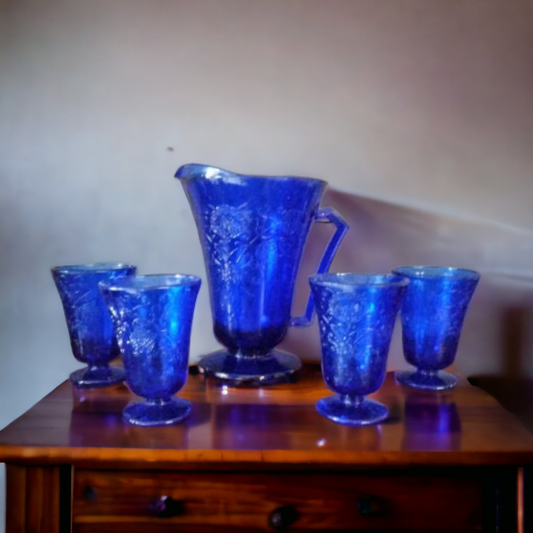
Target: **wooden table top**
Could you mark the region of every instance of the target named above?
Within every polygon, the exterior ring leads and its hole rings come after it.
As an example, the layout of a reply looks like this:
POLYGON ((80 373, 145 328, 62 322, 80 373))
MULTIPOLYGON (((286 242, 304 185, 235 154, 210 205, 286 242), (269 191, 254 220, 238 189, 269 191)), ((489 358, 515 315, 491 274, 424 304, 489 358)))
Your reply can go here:
POLYGON ((114 468, 197 468, 212 469, 245 464, 267 469, 279 465, 305 468, 376 468, 430 466, 533 465, 533 435, 489 395, 462 379, 453 391, 442 393, 418 392, 397 384, 392 373, 388 373, 383 388, 371 396, 389 406, 391 417, 379 425, 358 428, 339 425, 324 418, 315 411, 315 401, 332 393, 325 387, 318 367, 307 367, 301 371, 296 383, 260 388, 234 388, 220 385, 199 375, 191 375, 179 395, 193 401, 193 413, 187 420, 175 426, 144 428, 129 425, 122 420, 121 411, 134 397, 124 385, 106 389, 75 391, 67 380, 27 412, 0 432, 0 461, 23 464, 68 464, 114 468))

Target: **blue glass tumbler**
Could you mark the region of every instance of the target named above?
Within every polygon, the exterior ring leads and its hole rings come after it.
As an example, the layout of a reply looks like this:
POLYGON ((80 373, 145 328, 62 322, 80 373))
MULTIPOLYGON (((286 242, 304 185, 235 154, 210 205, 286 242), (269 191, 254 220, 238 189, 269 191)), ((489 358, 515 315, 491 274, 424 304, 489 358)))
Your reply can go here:
POLYGON ((313 299, 309 298, 305 314, 296 318, 290 314, 299 264, 310 228, 314 222, 335 224, 336 229, 318 267, 318 272, 327 271, 348 228, 344 220, 331 208, 318 208, 327 183, 318 179, 288 176, 275 177, 242 175, 206 165, 190 164, 179 168, 176 175, 182 184, 193 212, 203 251, 209 287, 215 337, 226 348, 200 358, 199 365, 205 374, 223 380, 264 384, 287 378, 301 367, 301 362, 295 355, 275 349, 285 336, 290 326, 304 327, 311 324, 314 314, 313 299))
POLYGON ((480 277, 476 271, 449 267, 427 266, 408 266, 394 269, 393 273, 403 276, 410 281, 401 310, 403 348, 406 361, 417 369, 397 371, 396 379, 403 384, 419 390, 436 391, 451 389, 456 385, 457 379, 454 375, 442 371, 454 362, 465 316, 480 277))
POLYGON ((51 272, 62 302, 70 338, 73 355, 77 360, 88 364, 88 367, 73 372, 70 376, 71 383, 77 388, 99 388, 116 384, 124 380, 124 368, 116 366, 109 366, 109 362, 119 356, 119 350, 115 338, 113 325, 106 305, 101 296, 99 289, 99 282, 114 280, 135 274, 136 266, 119 263, 96 263, 94 264, 59 266, 52 268, 51 272))
POLYGON ((365 396, 378 390, 384 381, 389 349, 396 318, 408 283, 407 279, 394 275, 370 275, 346 273, 333 274, 320 274, 309 278, 318 314, 322 351, 322 371, 326 386, 338 394, 318 400, 317 409, 320 414, 335 422, 355 426, 360 426, 380 422, 389 416, 387 407, 365 396))
POLYGON ((101 285, 102 294, 109 307, 116 330, 117 339, 126 372, 126 382, 132 392, 147 400, 131 402, 123 411, 123 418, 131 424, 141 426, 155 426, 175 424, 190 415, 192 407, 188 400, 173 397, 183 386, 187 380, 190 337, 195 305, 201 282, 197 276, 179 275, 155 275, 139 276, 101 285))

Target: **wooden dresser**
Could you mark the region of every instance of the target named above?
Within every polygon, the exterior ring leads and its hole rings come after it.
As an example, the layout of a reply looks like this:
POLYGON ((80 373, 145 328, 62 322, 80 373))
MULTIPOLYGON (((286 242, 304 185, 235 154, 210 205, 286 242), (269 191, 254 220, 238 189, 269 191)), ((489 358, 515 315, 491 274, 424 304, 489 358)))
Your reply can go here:
POLYGON ((332 423, 315 412, 316 400, 331 393, 323 385, 319 367, 305 367, 296 382, 259 389, 230 388, 191 374, 181 396, 194 402, 193 415, 177 427, 137 428, 122 422, 121 411, 132 396, 126 387, 75 392, 67 381, 0 433, 0 461, 7 462, 7 532, 186 532, 324 531, 456 531, 524 532, 528 530, 527 466, 533 465, 533 436, 490 396, 462 379, 454 391, 436 394, 412 391, 395 383, 393 374, 388 374, 383 388, 373 397, 387 404, 392 417, 378 426, 352 428, 332 423))

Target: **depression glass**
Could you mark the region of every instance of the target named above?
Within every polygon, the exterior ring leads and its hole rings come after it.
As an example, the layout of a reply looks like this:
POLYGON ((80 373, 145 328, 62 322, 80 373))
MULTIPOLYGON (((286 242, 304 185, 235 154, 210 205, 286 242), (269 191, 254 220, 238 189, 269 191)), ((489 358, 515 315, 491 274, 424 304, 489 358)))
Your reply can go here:
POLYGON ((396 372, 396 379, 401 383, 420 390, 435 391, 450 389, 455 386, 457 379, 454 375, 441 371, 454 362, 461 331, 468 307, 480 277, 476 271, 447 267, 412 266, 394 269, 393 272, 410 280, 401 309, 403 348, 406 361, 417 368, 396 372))
POLYGON ((88 364, 88 367, 74 372, 69 376, 73 385, 79 388, 97 388, 109 386, 124 381, 124 371, 122 367, 109 366, 109 362, 118 357, 119 351, 115 339, 113 325, 107 307, 101 297, 98 284, 102 281, 110 281, 135 274, 136 266, 119 263, 95 263, 97 264, 61 266, 54 267, 51 271, 62 302, 68 328, 73 354, 77 360, 88 364))
POLYGON ((317 409, 320 414, 336 422, 357 426, 380 422, 388 416, 388 410, 384 405, 364 397, 378 390, 384 381, 391 338, 396 318, 408 281, 397 275, 368 275, 345 273, 341 274, 323 274, 310 277, 310 283, 315 300, 319 324, 322 349, 322 371, 326 386, 337 394, 317 401, 317 409))
POLYGON ((192 164, 181 167, 176 174, 183 186, 195 218, 203 251, 208 278, 215 337, 226 349, 206 356, 198 363, 207 375, 227 380, 264 383, 285 377, 298 370, 301 364, 297 356, 273 349, 283 340, 289 326, 306 326, 310 324, 314 313, 314 305, 311 297, 303 317, 291 317, 291 307, 298 268, 308 233, 313 222, 332 222, 337 228, 320 264, 318 272, 326 272, 348 227, 339 215, 331 209, 317 209, 327 183, 321 180, 308 178, 248 176, 236 174, 210 166, 192 164))
POLYGON ((185 399, 172 397, 184 386, 187 376, 191 328, 196 299, 201 283, 200 277, 182 275, 149 275, 129 278, 110 284, 101 284, 101 289, 115 325, 117 338, 126 372, 126 381, 132 392, 147 400, 131 403, 124 409, 123 416, 128 423, 141 426, 153 426, 174 424, 187 417, 191 411, 191 403, 185 399))

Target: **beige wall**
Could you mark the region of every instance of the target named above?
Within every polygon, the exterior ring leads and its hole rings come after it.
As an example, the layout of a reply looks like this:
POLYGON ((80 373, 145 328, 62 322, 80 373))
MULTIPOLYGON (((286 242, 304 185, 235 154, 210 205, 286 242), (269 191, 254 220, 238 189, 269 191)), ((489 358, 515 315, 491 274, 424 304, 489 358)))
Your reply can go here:
MULTIPOLYGON (((16 417, 79 367, 71 355, 62 312, 48 269, 55 264, 116 259, 137 262, 142 272, 180 271, 205 275, 191 213, 180 187, 171 176, 179 165, 190 161, 207 162, 241 172, 307 175, 325 178, 338 190, 327 197, 352 221, 352 231, 335 265, 338 269, 387 269, 401 262, 438 262, 479 268, 485 276, 466 324, 457 366, 464 372, 533 372, 533 342, 525 332, 519 361, 509 366, 504 325, 516 308, 526 325, 530 323, 530 276, 533 265, 533 112, 533 3, 526 0, 267 0, 90 0, 0 0, 0 368, 0 427, 16 417)), ((193 359, 217 346, 212 336, 206 286, 198 302, 191 351, 193 359)), ((286 341, 297 351, 316 356, 316 332, 297 331, 286 341), (298 348, 298 342, 309 343, 309 350, 298 348)), ((307 273, 327 230, 314 235, 303 269, 307 273)), ((391 367, 403 364, 397 337, 391 355, 391 367)), ((297 301, 304 299, 305 279, 299 285, 297 301)))

